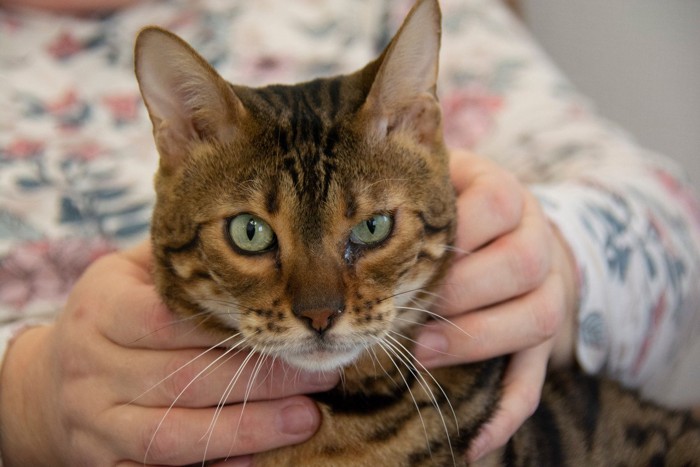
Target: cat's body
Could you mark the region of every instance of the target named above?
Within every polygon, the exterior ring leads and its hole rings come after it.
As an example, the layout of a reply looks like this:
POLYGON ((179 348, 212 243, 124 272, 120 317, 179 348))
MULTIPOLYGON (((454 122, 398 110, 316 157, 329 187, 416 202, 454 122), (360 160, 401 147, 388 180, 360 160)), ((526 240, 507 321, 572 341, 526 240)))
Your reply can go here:
MULTIPOLYGON (((227 84, 185 43, 163 31, 151 28, 141 33, 136 49, 137 75, 153 124, 161 162, 156 181, 157 201, 152 224, 156 285, 171 309, 224 337, 232 348, 241 346, 310 370, 343 371, 342 383, 332 391, 315 396, 324 415, 320 431, 307 443, 255 456, 257 466, 340 466, 463 465, 469 444, 498 408, 506 358, 425 372, 416 367, 410 353, 414 331, 427 317, 426 309, 449 264, 456 219, 435 89, 440 17, 436 1, 419 1, 390 45, 378 59, 356 73, 294 85, 255 89, 227 84)), ((669 413, 647 405, 611 384, 573 373, 553 374, 545 386, 540 408, 505 448, 482 461, 486 465, 655 465, 661 459, 673 465, 694 465, 700 457, 700 430, 686 415, 669 413)))

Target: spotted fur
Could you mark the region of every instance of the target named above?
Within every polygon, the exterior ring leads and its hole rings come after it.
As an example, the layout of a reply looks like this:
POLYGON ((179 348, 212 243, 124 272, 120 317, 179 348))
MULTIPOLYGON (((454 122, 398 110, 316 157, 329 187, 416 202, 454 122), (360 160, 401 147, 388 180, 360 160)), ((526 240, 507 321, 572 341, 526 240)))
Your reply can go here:
MULTIPOLYGON (((441 18, 436 0, 419 0, 382 56, 355 73, 297 84, 252 88, 227 84, 197 53, 175 35, 153 27, 142 31, 136 44, 136 73, 153 124, 155 141, 161 156, 156 182, 157 202, 151 224, 157 286, 169 308, 238 345, 307 369, 343 372, 342 383, 334 390, 315 396, 324 415, 321 429, 309 442, 256 456, 256 466, 420 466, 465 465, 464 454, 482 426, 497 412, 507 358, 426 372, 415 365, 410 353, 416 327, 428 317, 425 311, 449 263, 456 215, 435 90, 441 18), (233 219, 242 214, 251 214, 274 230, 274 241, 255 253, 244 249, 229 235, 233 219), (387 238, 372 244, 356 243, 352 229, 379 214, 393 220, 387 238)), ((506 447, 484 460, 482 465, 696 465, 700 456, 700 430, 687 415, 664 412, 611 384, 576 373, 552 374, 545 386, 541 406, 506 447)), ((250 224, 246 234, 252 239, 258 233, 250 224)))

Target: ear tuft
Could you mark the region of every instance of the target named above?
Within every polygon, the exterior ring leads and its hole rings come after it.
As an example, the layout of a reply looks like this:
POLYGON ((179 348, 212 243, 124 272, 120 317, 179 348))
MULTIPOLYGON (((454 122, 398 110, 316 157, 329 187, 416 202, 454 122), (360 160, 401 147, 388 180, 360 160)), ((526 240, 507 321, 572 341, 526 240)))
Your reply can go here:
POLYGON ((439 138, 441 113, 436 95, 441 29, 441 14, 437 0, 418 0, 409 13, 404 22, 380 58, 381 63, 363 109, 368 112, 372 132, 381 137, 397 131, 408 133, 418 142, 424 144, 431 144, 439 138))
POLYGON ((153 125, 154 136, 161 158, 161 165, 174 167, 179 165, 186 156, 188 147, 195 141, 225 141, 235 135, 236 125, 245 112, 241 103, 231 88, 205 60, 185 42, 174 34, 156 27, 147 27, 140 32, 136 40, 135 55, 135 70, 140 89, 153 125))

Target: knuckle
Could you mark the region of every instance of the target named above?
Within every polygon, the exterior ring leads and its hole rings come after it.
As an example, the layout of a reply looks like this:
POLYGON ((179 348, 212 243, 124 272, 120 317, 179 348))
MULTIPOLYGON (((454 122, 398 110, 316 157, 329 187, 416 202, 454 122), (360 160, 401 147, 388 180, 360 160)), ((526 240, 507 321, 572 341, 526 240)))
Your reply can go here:
POLYGON ((534 248, 522 242, 513 246, 510 257, 511 265, 511 269, 518 280, 519 287, 522 292, 530 290, 540 284, 548 271, 548 262, 546 256, 541 252, 539 248, 534 248))
POLYGON ((563 305, 555 293, 550 292, 548 287, 542 294, 544 297, 536 302, 534 313, 535 327, 541 340, 546 340, 552 338, 558 331, 563 321, 563 305))
POLYGON ((142 335, 147 336, 158 343, 163 342, 168 342, 172 340, 176 337, 173 325, 174 317, 171 311, 160 301, 156 301, 140 315, 143 316, 143 325, 142 335))
POLYGON ((520 190, 513 190, 509 189, 508 184, 504 183, 494 177, 491 183, 483 185, 481 195, 483 198, 488 214, 498 219, 504 226, 513 227, 517 225, 522 212, 522 206, 523 200, 517 195, 520 190))
POLYGON ((176 403, 180 406, 189 406, 197 400, 196 382, 200 377, 200 372, 195 364, 196 357, 191 357, 178 351, 178 355, 171 358, 169 362, 165 367, 165 377, 161 384, 163 391, 163 395, 169 403, 176 403))
POLYGON ((497 419, 494 419, 494 422, 488 425, 489 436, 491 440, 491 447, 494 449, 505 445, 518 428, 522 422, 517 420, 513 414, 505 411, 501 411, 497 419))
POLYGON ((153 463, 166 464, 174 460, 181 444, 182 440, 177 424, 173 419, 166 414, 161 418, 155 417, 141 429, 140 436, 139 452, 136 454, 147 463, 153 463))
POLYGON ((248 384, 249 385, 254 388, 255 394, 259 398, 268 399, 273 397, 276 393, 280 393, 281 389, 279 382, 273 376, 267 368, 261 367, 262 369, 255 374, 248 384))
POLYGON ((514 420, 514 430, 524 421, 535 413, 539 405, 541 393, 539 388, 528 387, 522 389, 519 395, 522 412, 522 417, 518 421, 514 420))

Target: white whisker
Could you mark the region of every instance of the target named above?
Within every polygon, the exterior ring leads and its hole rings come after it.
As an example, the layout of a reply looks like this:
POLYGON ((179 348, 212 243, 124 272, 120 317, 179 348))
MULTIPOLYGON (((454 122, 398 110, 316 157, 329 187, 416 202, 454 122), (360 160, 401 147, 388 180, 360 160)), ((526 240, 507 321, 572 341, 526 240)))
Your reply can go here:
POLYGON ((459 358, 459 355, 453 354, 446 352, 438 351, 431 347, 425 345, 416 340, 402 334, 394 330, 389 330, 389 332, 409 341, 417 345, 431 350, 442 355, 451 357, 455 357, 459 358))
POLYGON ((242 403, 241 411, 235 431, 234 441, 226 458, 227 459, 231 456, 240 428, 243 416, 243 413, 249 400, 253 387, 262 367, 267 359, 266 349, 263 349, 254 353, 258 356, 258 358, 254 366, 250 377, 247 384, 242 403))
MULTIPOLYGON (((392 355, 397 356, 402 363, 406 364, 389 342, 379 342, 380 348, 384 351, 394 366, 401 377, 407 389, 415 407, 424 432, 424 436, 426 441, 426 445, 429 453, 432 459, 432 453, 430 445, 430 440, 424 418, 416 399, 410 386, 392 355)), ((423 388, 426 393, 431 394, 429 389, 423 388)), ((411 367, 407 365, 408 370, 413 373, 411 367)), ((392 377, 391 379, 396 384, 392 377)))
MULTIPOLYGON (((222 354, 211 362, 203 369, 197 373, 175 398, 166 410, 164 414, 161 418, 150 440, 144 455, 144 464, 146 463, 147 457, 156 435, 162 426, 166 418, 182 395, 205 373, 220 360, 226 358, 227 355, 232 352, 246 340, 243 340, 235 345, 226 349, 222 354)), ((214 348, 218 348, 218 346, 237 336, 233 335, 221 342, 216 347, 211 347, 173 372, 161 381, 161 383, 181 369, 188 365, 214 348)), ((147 391, 148 392, 158 385, 156 385, 147 391)))
MULTIPOLYGON (((241 364, 230 380, 221 397, 217 404, 216 409, 209 426, 201 438, 207 437, 207 439, 205 447, 203 464, 204 466, 207 454, 216 424, 226 404, 226 401, 230 396, 249 361, 255 354, 252 349, 249 354, 248 353, 241 364)), ((239 424, 242 417, 245 406, 245 400, 239 416, 239 424)), ((233 443, 235 444, 238 432, 237 429, 234 435, 233 443)))
POLYGON ((397 309, 413 311, 417 311, 428 314, 431 317, 438 320, 448 324, 458 330, 458 331, 473 340, 475 337, 471 335, 463 329, 457 325, 447 318, 440 315, 439 314, 423 308, 412 307, 402 306, 396 306, 397 309))
MULTIPOLYGON (((123 405, 129 405, 135 402, 139 399, 152 391, 161 384, 186 367, 213 350, 220 348, 229 341, 241 335, 238 333, 233 335, 232 335, 205 350, 164 377, 149 388, 125 404, 123 405)), ((224 356, 222 355, 215 360, 212 364, 224 356)), ((236 345, 237 347, 240 343, 236 345)))
POLYGON ((396 350, 400 355, 405 364, 409 370, 414 369, 416 373, 415 374, 419 381, 424 382, 421 385, 432 400, 434 406, 441 419, 445 432, 449 448, 455 465, 457 465, 452 446, 448 428, 444 417, 435 396, 432 391, 428 382, 422 374, 427 374, 440 391, 448 405, 453 416, 457 433, 459 433, 459 425, 456 413, 447 394, 439 383, 425 367, 419 362, 415 360, 409 350, 397 339, 392 336, 386 335, 392 342, 384 342, 396 350), (415 364, 417 363, 423 371, 419 371, 415 364))

